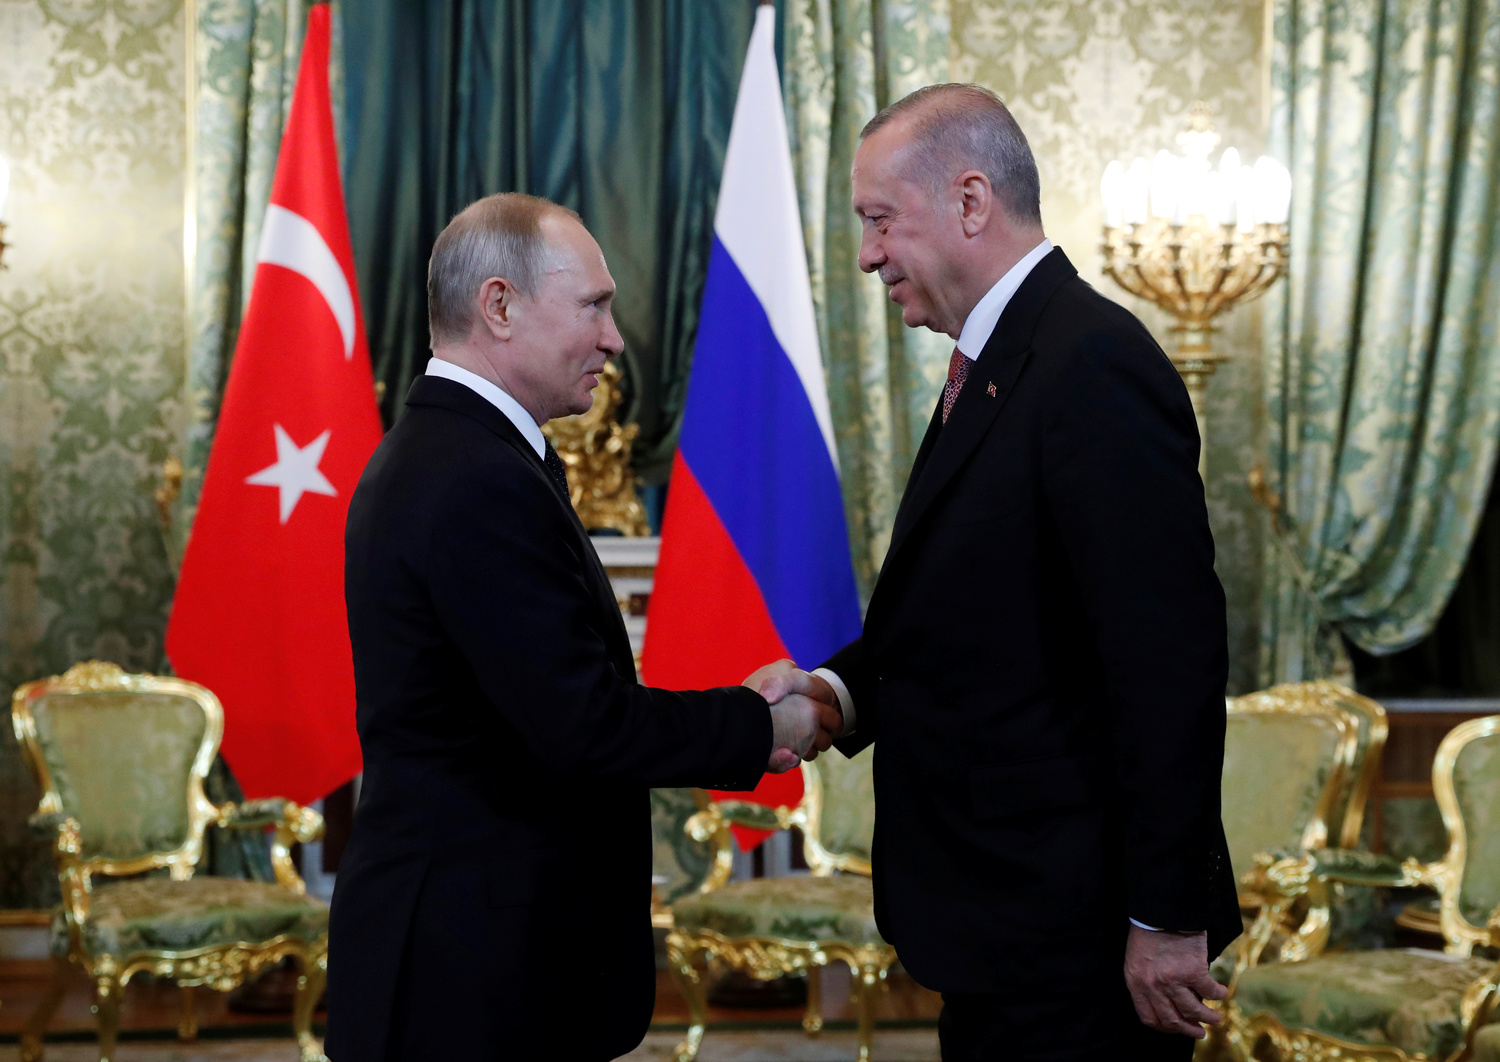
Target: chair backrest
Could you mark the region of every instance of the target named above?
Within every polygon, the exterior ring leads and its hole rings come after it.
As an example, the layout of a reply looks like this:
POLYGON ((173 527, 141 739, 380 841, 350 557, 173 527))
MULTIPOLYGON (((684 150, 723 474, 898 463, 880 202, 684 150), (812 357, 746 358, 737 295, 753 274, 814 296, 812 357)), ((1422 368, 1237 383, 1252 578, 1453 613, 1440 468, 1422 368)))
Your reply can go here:
POLYGON ((838 870, 869 875, 874 826, 873 756, 847 758, 835 750, 829 750, 815 761, 803 763, 805 793, 804 855, 813 874, 826 875, 838 870))
POLYGON ((1339 704, 1319 682, 1283 686, 1226 700, 1227 728, 1222 787, 1222 813, 1233 869, 1238 877, 1251 867, 1256 854, 1269 851, 1295 851, 1326 846, 1329 835, 1328 820, 1351 774, 1358 741, 1359 724, 1353 713, 1339 704))
POLYGON ((1500 945, 1500 715, 1465 721, 1449 733, 1440 745, 1433 764, 1433 789, 1449 835, 1449 848, 1440 868, 1440 920, 1448 951, 1466 955, 1475 944, 1500 945))
POLYGON ((686 827, 689 819, 709 805, 710 800, 704 791, 688 788, 657 788, 650 792, 653 845, 653 921, 665 928, 671 925, 669 905, 682 896, 716 887, 722 884, 731 868, 732 854, 728 848, 715 843, 715 838, 696 839, 686 827))
POLYGON ((1359 726, 1352 765, 1345 784, 1331 809, 1328 822, 1330 842, 1342 848, 1355 849, 1361 847, 1361 835, 1368 798, 1373 786, 1389 731, 1387 713, 1382 705, 1339 684, 1325 680, 1277 689, 1302 688, 1306 695, 1334 704, 1348 712, 1359 726))
POLYGON ((12 701, 12 727, 42 794, 38 812, 66 815, 79 822, 83 864, 91 874, 134 874, 165 867, 178 879, 190 877, 202 852, 204 833, 217 811, 204 795, 203 783, 222 738, 223 718, 219 702, 208 689, 183 680, 126 672, 112 664, 94 661, 76 665, 63 675, 28 683, 16 690, 12 701))

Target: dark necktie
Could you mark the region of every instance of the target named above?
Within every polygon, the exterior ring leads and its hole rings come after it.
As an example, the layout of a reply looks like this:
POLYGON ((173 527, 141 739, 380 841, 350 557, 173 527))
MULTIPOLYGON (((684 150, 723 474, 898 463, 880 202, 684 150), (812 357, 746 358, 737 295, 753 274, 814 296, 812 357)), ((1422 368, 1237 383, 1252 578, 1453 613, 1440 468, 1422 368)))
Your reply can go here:
POLYGON ((564 499, 571 504, 571 495, 564 462, 549 440, 545 442, 544 465, 564 499))
POLYGON ((956 346, 951 356, 947 382, 943 391, 942 404, 942 421, 945 425, 955 401, 967 377, 971 362, 956 346))

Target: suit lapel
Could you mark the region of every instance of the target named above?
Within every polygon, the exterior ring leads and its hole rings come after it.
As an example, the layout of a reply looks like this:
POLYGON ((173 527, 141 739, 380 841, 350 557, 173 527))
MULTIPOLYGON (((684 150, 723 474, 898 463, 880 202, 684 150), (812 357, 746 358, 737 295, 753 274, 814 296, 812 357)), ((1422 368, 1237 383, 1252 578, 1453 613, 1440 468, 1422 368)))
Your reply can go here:
POLYGON ((1055 249, 1039 262, 1013 295, 957 397, 946 424, 941 424, 941 396, 916 460, 894 524, 892 538, 883 568, 889 565, 920 520, 977 447, 1005 405, 1030 355, 1031 338, 1043 308, 1060 285, 1077 272, 1060 249, 1055 249))
POLYGON ((408 395, 407 404, 436 406, 466 415, 482 423, 529 462, 547 483, 549 493, 565 511, 574 532, 576 548, 583 560, 588 581, 618 645, 610 646, 619 664, 629 660, 629 676, 635 678, 633 655, 629 648, 629 637, 610 581, 590 537, 570 503, 562 498, 543 460, 509 417, 476 392, 460 383, 444 378, 421 375, 414 380, 408 395))

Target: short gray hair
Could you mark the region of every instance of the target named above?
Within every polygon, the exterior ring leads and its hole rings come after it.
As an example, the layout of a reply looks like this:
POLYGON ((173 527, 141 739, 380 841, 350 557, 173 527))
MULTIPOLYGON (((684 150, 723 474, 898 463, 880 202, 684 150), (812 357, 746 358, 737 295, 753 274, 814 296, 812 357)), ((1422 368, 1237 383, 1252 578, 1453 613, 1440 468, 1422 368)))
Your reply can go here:
POLYGON ((579 218, 574 211, 539 197, 518 193, 497 193, 475 201, 454 217, 436 239, 429 262, 427 289, 430 340, 434 343, 462 341, 472 328, 473 301, 480 286, 494 276, 510 281, 523 295, 534 295, 549 266, 549 248, 540 226, 543 218, 553 213, 579 218))
POLYGON ((913 143, 924 172, 911 176, 927 184, 934 195, 941 193, 953 177, 967 169, 977 169, 987 177, 1001 203, 1014 219, 1041 225, 1039 178, 1035 160, 1023 131, 997 94, 979 85, 951 83, 922 87, 883 109, 865 126, 860 135, 861 142, 899 116, 906 115, 912 124, 913 143))

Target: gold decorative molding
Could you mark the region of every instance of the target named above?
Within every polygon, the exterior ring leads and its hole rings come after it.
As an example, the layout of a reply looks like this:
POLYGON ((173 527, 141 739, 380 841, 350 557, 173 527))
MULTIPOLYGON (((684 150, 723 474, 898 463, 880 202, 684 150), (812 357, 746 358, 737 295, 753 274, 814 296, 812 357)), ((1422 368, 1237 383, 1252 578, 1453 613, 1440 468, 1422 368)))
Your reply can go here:
POLYGON ((649 532, 644 509, 637 495, 635 477, 630 465, 631 447, 639 428, 636 424, 621 427, 616 418, 622 398, 620 369, 610 361, 601 375, 591 409, 580 416, 556 419, 544 425, 542 430, 552 442, 567 469, 572 503, 587 530, 615 530, 626 536, 646 536, 649 532))

